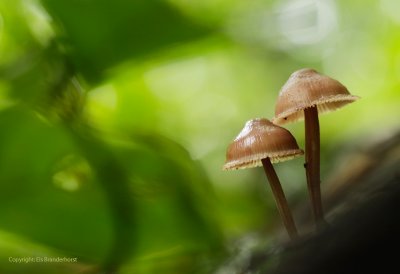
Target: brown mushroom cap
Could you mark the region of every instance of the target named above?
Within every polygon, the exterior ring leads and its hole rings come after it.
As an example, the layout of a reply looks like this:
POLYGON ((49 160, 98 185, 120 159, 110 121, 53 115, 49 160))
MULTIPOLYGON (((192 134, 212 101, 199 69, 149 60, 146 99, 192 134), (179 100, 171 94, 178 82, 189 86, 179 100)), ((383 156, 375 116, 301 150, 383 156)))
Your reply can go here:
POLYGON ((272 163, 284 161, 288 160, 303 154, 303 151, 299 148, 295 139, 289 131, 272 123, 268 120, 263 118, 259 118, 248 121, 243 129, 233 142, 228 146, 226 154, 226 161, 223 167, 224 170, 235 169, 241 169, 254 167, 263 165, 262 164, 261 160, 268 157, 272 163))
POLYGON ((275 111, 275 117, 272 121, 279 125, 300 120, 304 118, 304 109, 314 106, 318 107, 318 114, 335 110, 360 98, 350 94, 346 87, 336 80, 321 74, 319 74, 316 70, 307 68, 296 71, 292 74, 280 91, 277 101, 275 111))

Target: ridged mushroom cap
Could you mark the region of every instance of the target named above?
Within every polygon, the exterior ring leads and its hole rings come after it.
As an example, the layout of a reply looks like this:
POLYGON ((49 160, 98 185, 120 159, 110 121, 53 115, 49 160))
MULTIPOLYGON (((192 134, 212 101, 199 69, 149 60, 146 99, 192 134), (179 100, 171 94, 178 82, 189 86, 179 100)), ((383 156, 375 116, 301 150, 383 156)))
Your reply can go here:
POLYGON ((246 122, 245 126, 240 133, 228 147, 226 154, 226 161, 223 167, 224 170, 249 168, 263 165, 262 164, 261 160, 268 157, 272 163, 284 161, 288 160, 303 154, 303 151, 299 148, 295 139, 289 131, 272 123, 268 120, 263 118, 258 118, 246 122))
POLYGON ((273 122, 280 125, 304 119, 304 109, 314 106, 318 107, 318 114, 335 110, 360 98, 350 94, 346 87, 336 80, 324 75, 319 74, 316 70, 307 68, 296 71, 292 74, 282 88, 279 93, 275 109, 275 115, 273 122))

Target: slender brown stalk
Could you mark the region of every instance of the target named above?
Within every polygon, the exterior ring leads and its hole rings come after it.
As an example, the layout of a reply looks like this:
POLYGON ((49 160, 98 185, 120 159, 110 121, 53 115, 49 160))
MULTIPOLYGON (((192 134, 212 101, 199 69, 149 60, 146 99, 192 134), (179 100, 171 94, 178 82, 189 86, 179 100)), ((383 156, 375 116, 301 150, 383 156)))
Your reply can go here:
POLYGON ((318 111, 316 106, 304 109, 305 125, 305 137, 306 141, 305 150, 306 165, 305 163, 307 181, 308 189, 311 201, 312 206, 312 210, 315 222, 318 227, 325 224, 324 215, 322 205, 320 185, 320 135, 318 115, 318 111))
POLYGON ((264 170, 269 182, 274 196, 279 213, 283 221, 283 223, 291 239, 297 238, 298 234, 288 203, 286 199, 278 177, 271 163, 269 158, 262 159, 264 170))

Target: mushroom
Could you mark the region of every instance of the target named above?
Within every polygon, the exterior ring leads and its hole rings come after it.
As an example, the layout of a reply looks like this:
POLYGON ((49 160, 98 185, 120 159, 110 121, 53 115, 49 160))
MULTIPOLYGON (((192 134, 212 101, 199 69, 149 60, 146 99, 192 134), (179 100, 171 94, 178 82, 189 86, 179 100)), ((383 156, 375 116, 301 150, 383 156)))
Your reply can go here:
POLYGON ((283 221, 283 223, 289 235, 293 239, 298 235, 296 227, 290 210, 278 177, 271 163, 286 161, 303 154, 303 151, 299 148, 295 139, 289 131, 272 123, 268 120, 263 118, 259 118, 248 121, 240 133, 228 147, 226 154, 226 161, 223 167, 224 170, 241 169, 256 167, 263 165, 265 173, 267 177, 275 199, 279 213, 283 221))
POLYGON ((297 71, 292 74, 282 88, 279 93, 276 105, 274 123, 281 125, 303 119, 305 120, 305 137, 306 141, 305 148, 305 165, 308 189, 311 201, 313 214, 317 226, 326 224, 322 206, 320 186, 320 136, 318 114, 335 110, 358 99, 360 97, 351 95, 345 86, 336 80, 320 74, 314 69, 305 68, 297 71))

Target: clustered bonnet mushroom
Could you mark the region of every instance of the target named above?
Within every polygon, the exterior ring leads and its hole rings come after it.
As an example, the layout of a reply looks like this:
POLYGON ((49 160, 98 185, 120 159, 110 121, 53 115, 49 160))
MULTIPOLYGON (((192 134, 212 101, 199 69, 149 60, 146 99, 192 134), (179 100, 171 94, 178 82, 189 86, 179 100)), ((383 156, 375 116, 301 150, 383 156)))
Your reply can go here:
POLYGON ((282 88, 279 93, 276 105, 274 123, 280 125, 304 119, 305 123, 305 138, 306 142, 305 147, 305 165, 308 189, 311 201, 314 218, 317 225, 322 225, 325 223, 322 205, 320 187, 320 135, 318 114, 335 110, 359 99, 359 97, 350 94, 346 87, 336 80, 320 74, 313 69, 306 68, 297 71, 292 74, 282 88))
POLYGON ((277 175, 271 163, 286 161, 303 154, 303 151, 299 148, 295 139, 288 130, 278 126, 266 119, 259 118, 248 121, 240 133, 228 147, 226 154, 226 161, 223 167, 224 170, 252 168, 262 165, 271 187, 279 213, 283 221, 285 227, 289 235, 293 239, 298 235, 296 227, 290 210, 279 180, 277 175))
POLYGON ((305 68, 294 72, 280 90, 275 109, 275 116, 272 122, 263 118, 254 119, 247 122, 244 128, 232 143, 228 146, 224 170, 250 168, 263 165, 265 173, 270 184, 277 206, 285 227, 290 237, 294 238, 298 235, 296 227, 286 199, 279 180, 271 163, 283 161, 302 155, 303 151, 299 148, 295 139, 287 129, 277 126, 303 119, 305 120, 305 165, 308 190, 310 197, 314 219, 317 227, 325 224, 320 187, 320 135, 318 114, 335 110, 359 99, 359 97, 350 94, 346 87, 339 82, 312 69, 305 68))

